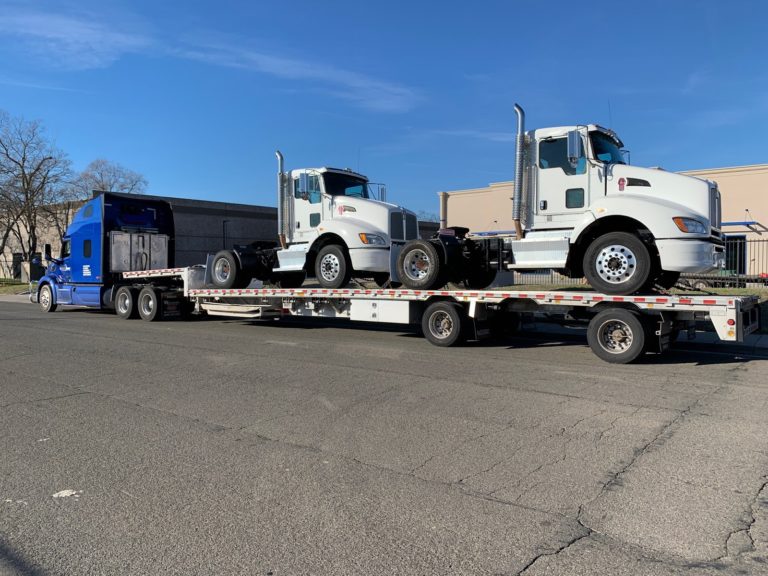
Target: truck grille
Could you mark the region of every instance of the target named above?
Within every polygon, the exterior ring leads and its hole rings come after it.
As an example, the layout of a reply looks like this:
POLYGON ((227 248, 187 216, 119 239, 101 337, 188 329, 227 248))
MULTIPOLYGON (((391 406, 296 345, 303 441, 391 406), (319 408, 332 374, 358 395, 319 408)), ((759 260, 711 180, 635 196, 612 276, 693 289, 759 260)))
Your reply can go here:
POLYGON ((418 225, 418 221, 416 215, 410 213, 406 213, 406 233, 405 240, 417 239, 419 236, 418 225))
POLYGON ((718 235, 720 231, 722 214, 721 213, 721 196, 717 187, 715 186, 710 188, 710 222, 713 234, 718 235))
POLYGON ((390 238, 394 240, 403 240, 405 239, 403 234, 404 230, 402 212, 390 212, 390 238))

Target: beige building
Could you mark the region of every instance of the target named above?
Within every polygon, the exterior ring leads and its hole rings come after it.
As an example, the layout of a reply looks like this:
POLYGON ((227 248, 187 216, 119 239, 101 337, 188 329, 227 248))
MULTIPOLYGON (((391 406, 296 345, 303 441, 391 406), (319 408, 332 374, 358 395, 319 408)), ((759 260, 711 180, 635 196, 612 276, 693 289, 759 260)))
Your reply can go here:
MULTIPOLYGON (((752 221, 758 223, 747 227, 742 225, 724 227, 727 234, 745 234, 749 236, 768 238, 768 164, 702 170, 684 171, 679 173, 717 182, 722 196, 723 222, 752 221)), ((463 190, 440 192, 440 204, 441 226, 465 226, 474 232, 509 231, 513 230, 512 211, 513 181, 492 183, 487 187, 463 190)))

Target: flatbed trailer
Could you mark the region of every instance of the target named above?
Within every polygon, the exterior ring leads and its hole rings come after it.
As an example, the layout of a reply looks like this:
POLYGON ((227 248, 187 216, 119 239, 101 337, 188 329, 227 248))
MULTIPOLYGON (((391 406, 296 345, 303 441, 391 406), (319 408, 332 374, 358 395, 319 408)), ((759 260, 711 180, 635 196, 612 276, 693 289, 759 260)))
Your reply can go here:
POLYGON ((138 312, 146 320, 185 316, 185 312, 250 319, 278 318, 287 316, 304 317, 341 318, 356 321, 420 326, 426 339, 437 346, 453 346, 468 339, 479 339, 489 335, 511 333, 518 329, 522 315, 541 314, 587 325, 587 342, 598 357, 610 363, 630 363, 646 352, 664 352, 681 331, 687 331, 689 338, 694 337, 697 322, 710 322, 721 340, 738 342, 759 328, 759 309, 757 296, 730 296, 651 294, 626 296, 607 295, 591 291, 525 290, 428 290, 352 288, 334 289, 307 287, 288 289, 264 287, 228 289, 210 288, 209 266, 129 272, 123 272, 124 282, 139 293, 138 312))

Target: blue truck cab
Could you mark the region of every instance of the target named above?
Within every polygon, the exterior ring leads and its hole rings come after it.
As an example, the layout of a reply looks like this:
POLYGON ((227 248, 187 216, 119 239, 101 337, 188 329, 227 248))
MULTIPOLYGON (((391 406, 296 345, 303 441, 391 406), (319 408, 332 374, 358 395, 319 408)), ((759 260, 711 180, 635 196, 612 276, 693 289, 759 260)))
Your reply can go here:
POLYGON ((45 246, 45 256, 48 263, 45 274, 39 281, 36 291, 32 290, 31 299, 39 303, 43 311, 54 311, 59 304, 114 309, 120 288, 131 297, 131 317, 136 311, 135 301, 142 287, 123 280, 122 273, 127 271, 171 268, 174 264, 174 220, 170 204, 164 201, 114 193, 103 193, 90 200, 76 213, 63 238, 59 257, 51 257, 49 244, 45 246))

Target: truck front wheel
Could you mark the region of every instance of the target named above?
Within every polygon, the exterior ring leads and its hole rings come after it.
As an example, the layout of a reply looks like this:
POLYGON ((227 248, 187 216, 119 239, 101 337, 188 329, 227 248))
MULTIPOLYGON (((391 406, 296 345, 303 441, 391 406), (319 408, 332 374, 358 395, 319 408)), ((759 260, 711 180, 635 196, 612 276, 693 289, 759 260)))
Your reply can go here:
POLYGON ((441 264, 437 248, 431 243, 424 240, 412 240, 405 244, 398 256, 397 263, 397 272, 402 283, 406 288, 420 290, 429 290, 441 286, 441 264))
POLYGON ((40 288, 39 299, 39 304, 42 311, 47 312, 54 312, 58 305, 54 303, 53 294, 50 284, 45 284, 40 288))
POLYGON ((345 251, 343 247, 335 244, 328 244, 320 249, 315 260, 315 275, 320 285, 324 288, 336 289, 344 287, 349 283, 351 276, 351 266, 345 251))
POLYGON ((642 289, 648 281, 652 269, 650 253, 646 245, 635 235, 624 232, 612 232, 599 237, 590 244, 584 255, 583 266, 585 275, 589 283, 596 291, 608 294, 623 295, 630 295, 642 289))
POLYGON ((138 310, 136 304, 138 290, 126 286, 122 286, 117 291, 115 297, 115 311, 119 318, 126 319, 132 319, 138 317, 138 310))
POLYGON ((588 324, 587 337, 589 345, 593 352, 604 361, 611 363, 625 364, 634 361, 645 351, 645 339, 646 331, 639 313, 621 308, 603 310, 595 315, 588 324))

